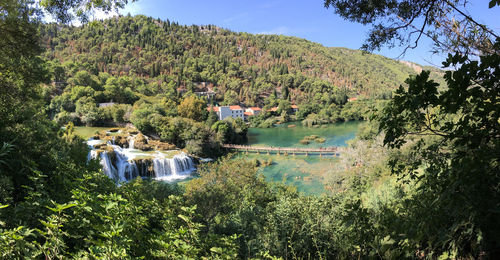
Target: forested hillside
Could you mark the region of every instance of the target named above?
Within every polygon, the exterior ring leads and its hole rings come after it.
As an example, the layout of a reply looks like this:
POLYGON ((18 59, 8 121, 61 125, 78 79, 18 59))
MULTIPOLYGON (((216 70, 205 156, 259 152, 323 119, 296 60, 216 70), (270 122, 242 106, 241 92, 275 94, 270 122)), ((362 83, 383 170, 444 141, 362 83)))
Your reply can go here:
MULTIPOLYGON (((119 83, 120 87, 128 87, 132 90, 148 96, 173 92, 179 88, 193 91, 197 82, 208 82, 214 84, 218 99, 226 104, 240 102, 246 105, 265 105, 273 100, 265 100, 277 90, 274 94, 298 104, 313 101, 328 103, 342 98, 359 96, 368 98, 385 99, 411 74, 416 74, 415 69, 397 61, 381 56, 343 48, 328 48, 316 43, 294 37, 271 35, 254 35, 246 33, 235 33, 212 25, 204 26, 182 26, 170 21, 163 21, 143 16, 126 16, 83 25, 78 27, 56 24, 44 25, 41 29, 44 45, 47 49, 44 55, 48 60, 53 60, 54 81, 65 82, 79 71, 84 70, 105 80, 110 75, 116 77, 129 76, 126 80, 129 84, 119 83)), ((114 98, 110 96, 100 96, 101 101, 114 98)), ((118 100, 124 102, 131 100, 118 100)), ((121 99, 117 96, 114 100, 121 99)))

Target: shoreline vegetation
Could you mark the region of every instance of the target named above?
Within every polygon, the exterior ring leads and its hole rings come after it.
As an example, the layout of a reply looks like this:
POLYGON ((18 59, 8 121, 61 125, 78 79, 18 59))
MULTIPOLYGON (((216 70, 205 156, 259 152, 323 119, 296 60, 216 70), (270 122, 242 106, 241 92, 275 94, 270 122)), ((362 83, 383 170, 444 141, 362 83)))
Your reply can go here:
MULTIPOLYGON (((344 18, 371 26, 364 50, 399 44, 410 49, 423 34, 437 41, 434 52, 449 53, 442 67, 455 69, 445 71, 344 48, 330 48, 296 37, 231 32, 213 25, 189 26, 144 16, 120 16, 88 23, 91 12, 120 9, 128 0, 51 1, 30 1, 0 0, 0 203, 0 259, 439 259, 494 259, 500 253, 500 177, 499 170, 500 102, 500 37, 492 30, 469 16, 470 1, 379 1, 374 6, 363 0, 343 1, 327 0, 323 3, 344 18), (104 170, 97 160, 88 160, 88 143, 75 133, 74 125, 100 126, 108 124, 116 128, 98 138, 156 150, 157 141, 183 149, 194 155, 219 159, 199 165, 197 177, 178 185, 137 177, 159 172, 177 176, 194 164, 185 153, 133 164, 119 146, 112 147, 121 163, 104 170), (225 155, 221 145, 265 142, 255 136, 270 131, 289 131, 291 136, 260 136, 272 145, 302 146, 297 140, 309 141, 308 147, 334 146, 354 136, 347 134, 334 139, 320 131, 333 131, 326 123, 345 122, 339 133, 359 125, 353 120, 363 120, 353 140, 340 150, 341 157, 316 164, 303 160, 285 168, 280 162, 285 156, 264 160, 240 159, 225 155), (217 114, 205 109, 213 104, 263 107, 264 112, 250 120, 251 127, 240 118, 217 121, 217 114), (322 196, 307 195, 289 184, 307 183, 326 187, 322 196), (133 124, 138 134, 124 137, 117 127, 133 124), (267 181, 264 172, 275 168, 274 182, 267 181), (60 23, 43 23, 46 14, 52 14, 60 23), (133 180, 116 183, 109 175, 133 180), (78 17, 82 26, 67 25, 78 17), (289 121, 302 121, 289 129, 289 121), (282 128, 265 129, 280 122, 282 128), (296 169, 299 165, 309 167, 310 171, 296 169)), ((500 8, 500 1, 490 0, 488 8, 500 8)), ((102 146, 101 156, 112 151, 102 146)))

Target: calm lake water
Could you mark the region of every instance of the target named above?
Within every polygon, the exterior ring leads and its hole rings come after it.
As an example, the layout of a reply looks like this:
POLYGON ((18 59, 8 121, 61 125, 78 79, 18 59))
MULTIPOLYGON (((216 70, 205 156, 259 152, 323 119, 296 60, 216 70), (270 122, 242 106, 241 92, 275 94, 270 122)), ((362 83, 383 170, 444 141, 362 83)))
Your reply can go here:
MULTIPOLYGON (((320 194, 324 192, 324 183, 327 179, 328 169, 331 169, 338 159, 331 156, 324 156, 314 155, 306 156, 302 155, 293 156, 257 154, 252 153, 248 154, 240 153, 239 158, 266 160, 273 159, 273 165, 261 168, 261 173, 265 176, 268 181, 283 182, 289 185, 296 186, 298 190, 307 194, 320 194)), ((292 123, 281 125, 277 127, 264 129, 260 128, 253 128, 249 129, 248 138, 248 144, 258 146, 303 147, 316 147, 345 146, 347 141, 355 137, 360 122, 349 122, 324 125, 317 128, 301 127, 300 122, 294 127, 289 127, 292 123), (318 143, 312 142, 307 145, 300 144, 299 141, 308 135, 317 135, 326 139, 325 143, 318 143)))

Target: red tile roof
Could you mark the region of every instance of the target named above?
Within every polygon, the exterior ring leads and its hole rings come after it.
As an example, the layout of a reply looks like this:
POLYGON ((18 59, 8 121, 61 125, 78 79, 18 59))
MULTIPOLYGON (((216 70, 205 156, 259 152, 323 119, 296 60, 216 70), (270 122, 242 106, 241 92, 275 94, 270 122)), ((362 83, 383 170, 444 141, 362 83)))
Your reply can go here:
POLYGON ((278 107, 273 107, 269 109, 266 111, 276 112, 278 109, 278 107))
POLYGON ((247 116, 252 116, 255 114, 251 112, 244 112, 244 115, 247 116))
POLYGON ((238 105, 232 105, 234 106, 230 106, 228 107, 232 110, 242 110, 242 108, 238 105))
POLYGON ((219 110, 219 107, 207 107, 207 111, 211 111, 212 110, 216 112, 220 111, 219 110))
POLYGON ((250 107, 251 110, 257 111, 261 111, 262 109, 258 107, 250 107))

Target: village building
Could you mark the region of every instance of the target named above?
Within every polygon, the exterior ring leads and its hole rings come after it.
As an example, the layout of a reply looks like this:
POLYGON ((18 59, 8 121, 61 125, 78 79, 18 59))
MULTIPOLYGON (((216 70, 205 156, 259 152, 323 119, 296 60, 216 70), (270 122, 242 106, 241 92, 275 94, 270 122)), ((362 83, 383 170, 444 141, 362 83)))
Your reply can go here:
POLYGON ((195 94, 200 97, 206 97, 209 102, 215 97, 216 93, 213 89, 214 85, 212 83, 206 82, 196 82, 194 83, 195 87, 194 90, 194 94, 195 94))
POLYGON ((249 113, 247 114, 252 116, 256 115, 255 116, 260 114, 262 110, 262 109, 258 107, 250 107, 245 109, 245 113, 249 113))
MULTIPOLYGON (((258 107, 249 107, 245 109, 238 105, 231 106, 221 106, 211 107, 207 108, 208 111, 212 111, 216 112, 217 116, 218 116, 219 120, 223 120, 228 117, 235 118, 241 118, 246 121, 247 121, 249 117, 256 116, 262 113, 262 108, 258 107)), ((298 106, 292 104, 290 112, 294 113, 298 111, 298 106)), ((275 114, 279 107, 273 107, 265 111, 267 111, 275 114)))
POLYGON ((245 120, 244 111, 242 107, 238 105, 235 105, 231 106, 223 106, 207 108, 208 111, 215 111, 219 119, 219 120, 223 120, 226 118, 230 117, 235 119, 238 118, 245 120))
MULTIPOLYGON (((289 112, 294 113, 296 113, 298 111, 299 107, 296 105, 291 105, 290 108, 289 112)), ((277 110, 278 112, 278 107, 272 107, 272 108, 265 110, 268 112, 273 113, 271 114, 276 114, 277 110)))
POLYGON ((257 107, 250 107, 245 109, 244 116, 245 121, 249 119, 248 118, 252 116, 256 116, 260 114, 262 110, 261 108, 257 107))
POLYGON ((182 85, 180 86, 176 89, 178 93, 182 96, 189 92, 194 94, 198 96, 199 97, 205 97, 208 102, 212 102, 215 97, 217 93, 214 89, 216 87, 213 83, 207 82, 193 82, 191 86, 186 86, 182 85))
POLYGON ((247 121, 249 117, 254 116, 251 112, 244 112, 244 120, 247 121))

